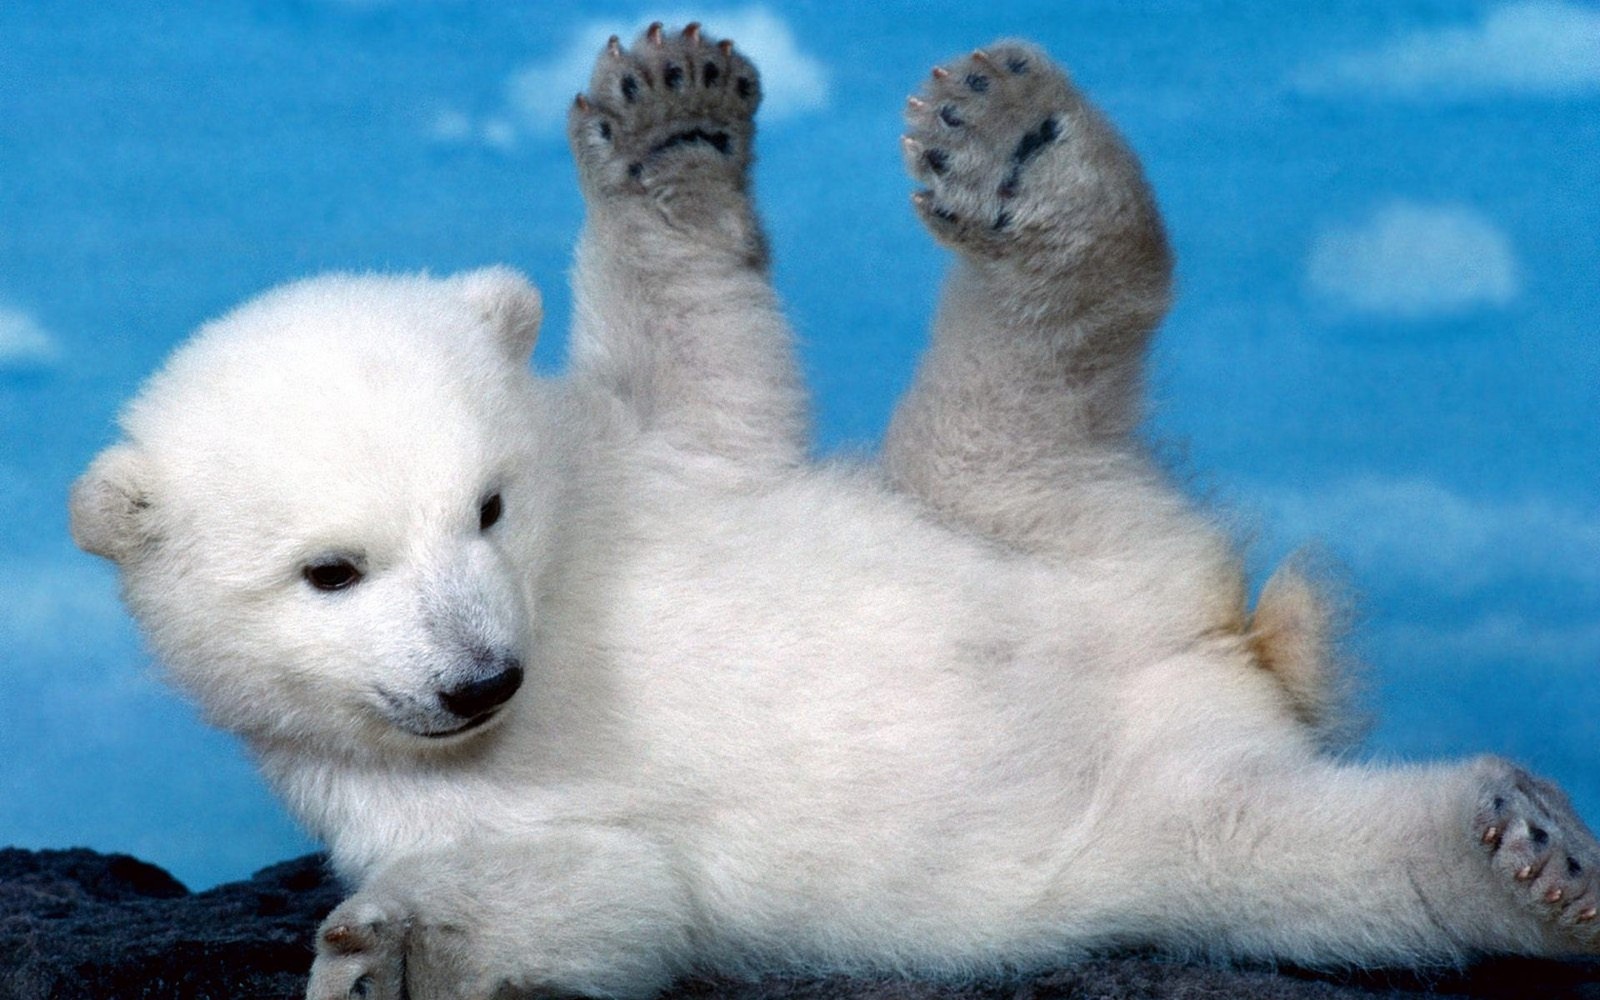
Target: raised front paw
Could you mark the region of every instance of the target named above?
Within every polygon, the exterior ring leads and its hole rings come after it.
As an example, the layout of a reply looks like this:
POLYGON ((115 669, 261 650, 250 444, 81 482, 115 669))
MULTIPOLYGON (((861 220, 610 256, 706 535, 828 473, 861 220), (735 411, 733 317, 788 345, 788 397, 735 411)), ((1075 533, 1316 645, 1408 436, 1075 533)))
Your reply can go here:
POLYGON ((732 41, 715 42, 703 36, 698 24, 690 24, 680 32, 668 33, 657 22, 628 50, 614 36, 597 61, 588 92, 577 97, 569 114, 569 134, 586 188, 603 193, 654 191, 691 185, 742 188, 754 130, 752 118, 760 99, 759 77, 750 62, 734 51, 732 41))
POLYGON ((1593 952, 1600 946, 1600 844, 1574 812, 1564 794, 1557 787, 1503 761, 1489 760, 1483 764, 1489 776, 1471 830, 1496 879, 1514 894, 1522 906, 1554 936, 1555 950, 1593 952))
POLYGON ((340 905, 327 917, 318 933, 316 959, 312 967, 306 1000, 401 1000, 405 995, 407 921, 398 909, 356 896, 340 905))

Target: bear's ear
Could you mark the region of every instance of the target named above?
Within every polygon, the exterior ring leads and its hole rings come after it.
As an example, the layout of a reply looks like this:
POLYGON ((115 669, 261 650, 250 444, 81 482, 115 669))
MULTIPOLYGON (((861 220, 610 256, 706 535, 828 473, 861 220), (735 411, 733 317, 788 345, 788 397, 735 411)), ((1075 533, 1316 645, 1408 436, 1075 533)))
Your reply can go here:
POLYGON ((70 530, 76 544, 85 551, 121 563, 151 540, 151 474, 146 456, 129 443, 120 443, 103 451, 71 488, 69 502, 70 530))
POLYGON ((519 364, 526 363, 532 352, 542 320, 542 302, 540 294, 527 278, 512 268, 504 266, 492 266, 454 276, 454 280, 467 300, 478 310, 500 342, 503 350, 519 364))

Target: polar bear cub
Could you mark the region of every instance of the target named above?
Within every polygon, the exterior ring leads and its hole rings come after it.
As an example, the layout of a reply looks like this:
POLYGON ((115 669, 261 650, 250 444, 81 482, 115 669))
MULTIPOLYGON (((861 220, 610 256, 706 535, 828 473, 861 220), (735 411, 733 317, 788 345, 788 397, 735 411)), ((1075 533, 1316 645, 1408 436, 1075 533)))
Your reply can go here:
POLYGON ((100 455, 72 491, 73 532, 83 547, 119 562, 127 601, 177 683, 252 747, 272 783, 356 890, 321 929, 311 997, 481 997, 558 992, 643 998, 688 970, 841 969, 960 975, 1041 966, 1112 946, 1323 964, 1455 961, 1487 950, 1548 954, 1596 950, 1600 847, 1555 788, 1499 760, 1384 770, 1347 764, 1321 751, 1316 601, 1291 578, 1252 618, 1227 541, 1167 483, 1136 439, 1144 345, 1167 305, 1171 258, 1135 157, 1042 51, 1006 41, 940 67, 910 104, 902 155, 921 184, 913 208, 958 258, 925 360, 873 468, 851 469, 808 461, 803 396, 746 180, 760 77, 739 54, 693 27, 608 46, 568 122, 590 215, 579 254, 572 373, 536 380, 525 366, 541 316, 537 292, 503 268, 446 278, 332 276, 273 291, 201 330, 125 411, 123 440, 100 455))

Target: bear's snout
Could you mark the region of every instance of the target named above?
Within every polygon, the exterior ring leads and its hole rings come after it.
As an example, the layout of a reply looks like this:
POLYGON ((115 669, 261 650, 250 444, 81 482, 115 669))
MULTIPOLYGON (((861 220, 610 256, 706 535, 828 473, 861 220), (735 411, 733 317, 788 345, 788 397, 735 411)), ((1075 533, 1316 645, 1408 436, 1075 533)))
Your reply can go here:
POLYGON ((506 657, 498 661, 499 669, 491 675, 470 681, 455 688, 439 692, 440 703, 451 713, 464 719, 472 719, 482 716, 505 703, 515 694, 522 684, 524 672, 520 662, 514 658, 506 657))

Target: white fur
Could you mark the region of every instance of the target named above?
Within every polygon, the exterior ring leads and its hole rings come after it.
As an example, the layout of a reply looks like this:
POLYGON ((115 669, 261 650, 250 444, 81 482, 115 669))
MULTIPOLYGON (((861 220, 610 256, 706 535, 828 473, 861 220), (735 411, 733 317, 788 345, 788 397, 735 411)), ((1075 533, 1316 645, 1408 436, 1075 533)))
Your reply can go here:
MULTIPOLYGON (((1509 859, 1539 823, 1567 855, 1600 870, 1592 841, 1553 791, 1498 761, 1378 772, 1323 756, 1296 687, 1267 668, 1246 623, 1236 562, 1219 535, 1140 459, 1125 424, 1090 446, 1057 428, 1069 508, 1032 480, 1005 494, 1002 461, 930 477, 941 446, 914 444, 950 405, 935 390, 962 368, 929 371, 902 422, 891 472, 802 462, 798 391, 741 188, 727 188, 710 150, 677 150, 700 169, 668 198, 629 203, 591 163, 576 372, 564 382, 538 382, 524 367, 539 315, 536 292, 503 269, 448 279, 332 276, 274 291, 208 326, 153 379, 123 417, 125 435, 74 489, 74 529, 84 546, 121 562, 127 600, 174 676, 217 723, 245 736, 278 791, 359 891, 326 925, 312 995, 393 995, 487 997, 504 986, 642 997, 688 968, 897 970, 954 975, 1036 966, 1119 945, 1314 963, 1452 961, 1486 949, 1552 952, 1594 947, 1573 880, 1563 907, 1542 911, 1509 859), (453 737, 439 694, 480 671, 483 648, 518 659, 527 683, 488 724, 453 737), (358 562, 364 579, 332 594, 308 586, 303 567, 332 552, 358 562), (505 517, 480 531, 479 506, 498 491, 505 517)), ((1281 612, 1266 645, 1312 659, 1281 612)), ((1031 444, 1022 425, 984 427, 999 452, 1031 444)), ((945 326, 983 305, 956 286, 945 326)), ((586 110, 573 120, 581 163, 612 148, 585 150, 586 110)))

